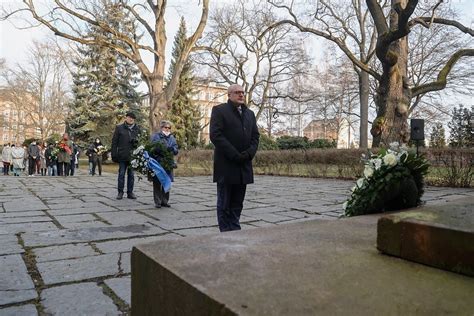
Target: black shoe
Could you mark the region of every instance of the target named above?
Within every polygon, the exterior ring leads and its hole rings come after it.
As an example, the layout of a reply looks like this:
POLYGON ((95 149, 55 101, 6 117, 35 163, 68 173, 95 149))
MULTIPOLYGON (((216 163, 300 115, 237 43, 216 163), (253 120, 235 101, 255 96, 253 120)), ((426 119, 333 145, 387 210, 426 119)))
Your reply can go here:
POLYGON ((137 199, 137 196, 132 192, 128 193, 127 194, 127 198, 130 199, 137 199))
POLYGON ((155 208, 161 208, 161 205, 159 205, 155 204, 155 208))
POLYGON ((116 198, 117 200, 121 200, 123 197, 124 193, 123 192, 119 192, 116 198))
POLYGON ((166 203, 162 204, 163 207, 171 207, 170 204, 166 203))

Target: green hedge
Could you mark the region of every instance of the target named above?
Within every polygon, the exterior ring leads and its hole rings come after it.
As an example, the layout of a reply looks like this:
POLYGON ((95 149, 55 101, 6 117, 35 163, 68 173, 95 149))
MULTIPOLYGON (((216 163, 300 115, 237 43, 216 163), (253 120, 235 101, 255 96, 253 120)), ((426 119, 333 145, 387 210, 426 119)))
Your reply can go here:
MULTIPOLYGON (((357 179, 362 175, 363 167, 360 156, 366 151, 358 149, 309 149, 307 150, 264 150, 258 151, 254 161, 254 169, 256 174, 290 176, 313 177, 325 177, 347 179, 357 179)), ((463 187, 472 187, 474 175, 474 149, 421 149, 421 153, 425 154, 431 165, 428 177, 426 179, 427 184, 440 186, 463 187)), ((175 174, 179 176, 208 175, 212 174, 213 156, 213 150, 194 150, 180 152, 178 159, 178 168, 175 174)))

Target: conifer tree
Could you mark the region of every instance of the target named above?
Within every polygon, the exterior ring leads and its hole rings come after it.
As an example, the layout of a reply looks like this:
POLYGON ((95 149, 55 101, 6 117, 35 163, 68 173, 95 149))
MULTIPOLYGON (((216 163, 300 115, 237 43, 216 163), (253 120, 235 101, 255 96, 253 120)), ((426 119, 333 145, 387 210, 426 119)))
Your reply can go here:
MULTIPOLYGON (((198 133, 200 129, 200 113, 197 105, 192 101, 192 96, 195 92, 193 90, 193 67, 192 62, 188 59, 185 64, 181 73, 177 87, 170 105, 170 109, 168 113, 168 119, 173 123, 174 127, 173 133, 175 136, 179 147, 185 149, 196 147, 198 144, 198 133)), ((186 23, 182 16, 179 29, 175 37, 172 53, 172 59, 168 73, 167 84, 175 71, 176 61, 179 57, 184 46, 186 38, 186 23)))
MULTIPOLYGON (((103 144, 110 145, 112 135, 115 125, 121 122, 125 113, 130 110, 137 112, 137 119, 142 120, 144 115, 140 115, 141 98, 136 89, 140 82, 137 68, 132 62, 108 47, 100 46, 86 46, 77 48, 81 57, 76 59, 74 63, 78 70, 73 76, 73 86, 74 100, 71 106, 72 110, 69 120, 70 133, 80 144, 84 145, 97 137, 101 139, 103 144)), ((119 7, 107 1, 104 6, 102 18, 108 23, 113 24, 116 28, 125 32, 135 27, 129 18, 119 7)), ((98 28, 91 27, 89 36, 101 40, 109 36, 98 28)))
POLYGON ((447 123, 450 129, 450 147, 474 147, 473 110, 465 108, 461 104, 459 109, 454 108, 451 122, 447 123))
POLYGON ((442 148, 446 146, 445 135, 445 130, 442 124, 443 123, 437 123, 435 124, 437 125, 433 126, 432 131, 430 135, 430 147, 433 148, 442 148))

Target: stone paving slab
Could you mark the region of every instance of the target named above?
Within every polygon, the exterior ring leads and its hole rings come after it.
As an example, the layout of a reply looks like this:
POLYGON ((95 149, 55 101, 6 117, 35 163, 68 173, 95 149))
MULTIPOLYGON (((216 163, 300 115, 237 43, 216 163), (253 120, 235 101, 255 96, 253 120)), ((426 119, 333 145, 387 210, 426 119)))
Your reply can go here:
POLYGON ((0 309, 0 315, 5 316, 34 316, 38 315, 35 305, 28 304, 26 305, 9 307, 9 308, 0 309))
POLYGON ((94 243, 95 247, 104 253, 110 253, 131 252, 134 245, 145 243, 176 237, 180 237, 174 233, 170 233, 158 236, 152 236, 144 238, 125 239, 94 243))
POLYGON ((33 249, 33 253, 34 251, 37 263, 43 262, 59 260, 76 258, 97 255, 99 254, 88 244, 83 244, 72 244, 57 246, 38 248, 33 249))
POLYGON ((51 231, 58 229, 57 227, 51 220, 48 222, 34 222, 16 223, 4 224, 0 225, 0 234, 27 232, 51 231))
POLYGON ((49 285, 59 283, 85 280, 98 277, 109 276, 119 273, 119 269, 118 265, 119 259, 119 254, 105 254, 80 258, 46 262, 41 262, 37 264, 38 269, 45 284, 49 285))
POLYGON ((124 238, 136 236, 155 235, 167 232, 162 229, 154 226, 138 224, 122 226, 112 226, 101 228, 90 228, 71 230, 67 230, 47 232, 37 232, 27 233, 23 235, 26 246, 43 246, 63 244, 76 242, 93 241, 124 238))
MULTIPOLYGON (((130 301, 129 275, 130 271, 130 250, 136 243, 199 236, 218 232, 216 217, 216 186, 210 177, 177 178, 172 187, 170 200, 171 208, 154 208, 152 186, 146 181, 136 182, 137 200, 115 200, 117 175, 105 174, 101 177, 86 176, 87 168, 81 168, 75 177, 0 177, 0 228, 13 232, 0 235, 0 258, 17 256, 15 260, 11 259, 0 266, 0 287, 4 283, 2 278, 33 280, 27 271, 21 255, 27 249, 35 255, 36 262, 30 262, 45 280, 42 288, 36 290, 32 282, 23 289, 15 289, 15 284, 4 285, 10 289, 0 292, 0 316, 6 308, 28 308, 39 293, 42 299, 39 303, 46 313, 54 315, 103 315, 107 313, 97 308, 97 313, 80 310, 80 294, 90 288, 96 289, 98 301, 108 302, 110 289, 128 306, 130 301), (64 289, 64 302, 47 293, 61 293, 64 289)), ((341 201, 347 197, 354 182, 350 181, 300 178, 255 176, 255 184, 249 185, 241 219, 243 231, 310 220, 336 220, 342 212, 341 201)), ((474 189, 438 188, 427 187, 425 195, 428 204, 439 204, 461 196, 474 196, 474 189)), ((118 315, 117 307, 112 303, 109 314, 118 315)))
POLYGON ((131 277, 124 277, 122 278, 118 278, 105 280, 104 283, 121 299, 126 303, 129 305, 131 304, 131 277))
POLYGON ((117 315, 119 314, 116 306, 110 298, 104 294, 101 287, 94 283, 86 282, 88 283, 75 284, 56 287, 44 290, 41 295, 41 302, 45 308, 45 312, 51 315, 117 315))
POLYGON ((4 234, 0 235, 0 256, 4 255, 13 254, 19 254, 24 252, 24 251, 20 244, 18 244, 18 237, 13 234, 4 234))
POLYGON ((2 305, 16 303, 30 300, 38 297, 32 280, 28 273, 24 262, 21 255, 17 254, 13 254, 15 255, 0 256, 0 306, 2 305))

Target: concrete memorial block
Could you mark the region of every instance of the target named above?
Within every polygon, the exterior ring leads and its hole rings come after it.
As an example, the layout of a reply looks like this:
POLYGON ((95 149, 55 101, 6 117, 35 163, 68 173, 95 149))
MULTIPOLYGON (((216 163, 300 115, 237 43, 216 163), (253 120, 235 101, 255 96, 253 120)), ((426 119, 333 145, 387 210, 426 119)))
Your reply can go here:
POLYGON ((329 221, 311 221, 265 228, 162 241, 136 246, 132 252, 132 315, 298 315, 371 314, 377 315, 396 314, 437 314, 450 313, 458 315, 471 313, 474 309, 474 283, 471 278, 432 268, 380 254, 375 247, 377 216, 364 216, 357 218, 329 221))
POLYGON ((443 269, 472 276, 474 276, 474 198, 470 197, 458 200, 445 205, 429 206, 408 211, 384 216, 378 220, 377 248, 384 253, 443 269))

